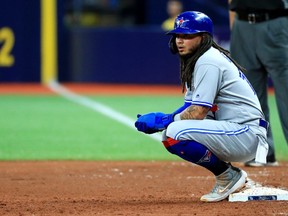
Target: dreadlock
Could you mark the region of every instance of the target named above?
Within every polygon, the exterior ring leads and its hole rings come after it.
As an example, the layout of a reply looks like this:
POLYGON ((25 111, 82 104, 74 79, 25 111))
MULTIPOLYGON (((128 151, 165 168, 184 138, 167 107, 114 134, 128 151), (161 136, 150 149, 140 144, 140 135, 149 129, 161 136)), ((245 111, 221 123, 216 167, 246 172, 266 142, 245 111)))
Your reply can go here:
POLYGON ((230 56, 230 52, 227 50, 218 45, 212 38, 209 34, 205 33, 204 32, 201 44, 193 53, 188 55, 182 56, 180 58, 180 76, 182 88, 182 92, 186 91, 185 90, 186 85, 187 83, 187 87, 191 89, 192 85, 192 80, 194 69, 196 62, 199 58, 201 56, 209 49, 213 46, 213 47, 217 49, 229 58, 241 71, 245 71, 245 69, 241 66, 233 59, 230 56))

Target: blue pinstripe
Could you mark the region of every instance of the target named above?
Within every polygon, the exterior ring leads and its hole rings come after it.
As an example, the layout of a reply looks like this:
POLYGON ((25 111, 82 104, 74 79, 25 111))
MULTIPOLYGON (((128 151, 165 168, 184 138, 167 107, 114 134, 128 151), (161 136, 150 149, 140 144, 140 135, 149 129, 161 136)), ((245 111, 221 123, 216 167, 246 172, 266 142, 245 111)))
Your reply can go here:
POLYGON ((249 126, 246 126, 238 130, 234 131, 215 130, 214 130, 198 128, 187 128, 180 131, 175 135, 174 139, 177 140, 178 140, 179 136, 180 136, 186 133, 196 133, 207 134, 224 135, 230 136, 233 135, 238 135, 247 132, 249 130, 249 126))

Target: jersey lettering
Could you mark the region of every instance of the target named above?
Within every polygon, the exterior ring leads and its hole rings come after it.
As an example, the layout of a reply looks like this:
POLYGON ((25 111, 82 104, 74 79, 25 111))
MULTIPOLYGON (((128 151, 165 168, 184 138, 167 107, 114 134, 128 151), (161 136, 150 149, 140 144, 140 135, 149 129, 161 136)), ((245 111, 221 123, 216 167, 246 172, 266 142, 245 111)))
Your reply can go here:
POLYGON ((239 77, 243 80, 246 81, 254 93, 255 96, 256 93, 253 87, 242 71, 238 68, 239 73, 239 77))

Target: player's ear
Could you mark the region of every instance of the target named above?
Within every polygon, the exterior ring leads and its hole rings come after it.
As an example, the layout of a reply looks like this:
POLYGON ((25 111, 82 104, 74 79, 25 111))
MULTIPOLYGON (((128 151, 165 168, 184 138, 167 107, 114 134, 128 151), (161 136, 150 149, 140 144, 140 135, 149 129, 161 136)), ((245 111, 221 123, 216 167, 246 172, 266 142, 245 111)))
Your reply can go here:
POLYGON ((170 39, 168 45, 170 50, 172 54, 174 54, 178 53, 178 50, 176 44, 176 35, 173 35, 170 39))

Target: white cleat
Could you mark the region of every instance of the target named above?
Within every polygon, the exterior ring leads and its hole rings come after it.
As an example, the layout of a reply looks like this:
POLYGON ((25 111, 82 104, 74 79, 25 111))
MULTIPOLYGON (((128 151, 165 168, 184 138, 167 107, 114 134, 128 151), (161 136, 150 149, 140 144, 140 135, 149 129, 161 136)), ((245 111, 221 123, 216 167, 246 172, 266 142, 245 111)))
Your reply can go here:
POLYGON ((218 176, 216 176, 216 183, 214 187, 210 193, 202 196, 200 200, 206 202, 215 202, 223 200, 227 198, 230 194, 235 192, 238 191, 244 187, 246 182, 247 174, 245 171, 239 169, 232 166, 231 166, 223 173, 218 176))

